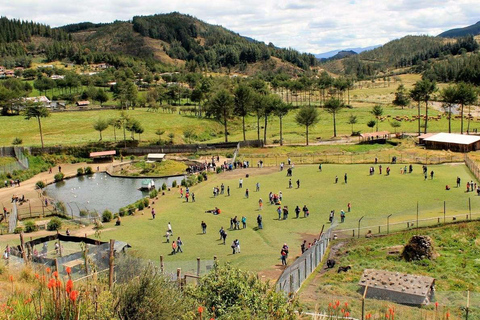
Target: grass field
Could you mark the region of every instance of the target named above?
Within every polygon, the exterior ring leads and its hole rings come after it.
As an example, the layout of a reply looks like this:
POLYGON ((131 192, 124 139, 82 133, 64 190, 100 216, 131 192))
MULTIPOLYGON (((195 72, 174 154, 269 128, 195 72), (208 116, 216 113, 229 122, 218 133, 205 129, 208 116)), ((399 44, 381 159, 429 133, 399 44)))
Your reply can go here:
MULTIPOLYGON (((463 308, 466 304, 466 291, 471 290, 470 303, 470 319, 480 319, 480 296, 478 289, 480 282, 480 261, 477 256, 480 249, 480 222, 473 222, 468 224, 464 223, 434 228, 395 234, 390 236, 367 239, 340 240, 332 243, 332 247, 338 247, 338 251, 331 257, 341 266, 349 265, 353 268, 346 273, 337 273, 336 268, 326 271, 323 275, 315 274, 314 279, 307 286, 303 287, 300 293, 300 299, 312 310, 316 304, 325 309, 328 303, 337 299, 349 302, 352 309, 352 317, 360 317, 361 295, 358 291, 358 283, 364 269, 378 269, 434 277, 436 286, 435 299, 440 303, 439 313, 450 310, 454 319, 465 319, 463 308), (425 260, 413 262, 407 262, 400 258, 398 254, 389 254, 388 252, 405 245, 412 236, 420 233, 431 237, 438 257, 434 260, 425 260)), ((377 315, 386 305, 396 307, 396 318, 403 319, 440 319, 435 313, 433 304, 422 308, 411 308, 382 301, 374 300, 366 300, 366 311, 377 315)))
POLYGON ((416 215, 416 202, 420 201, 420 217, 443 215, 443 200, 447 203, 449 214, 468 212, 468 197, 471 196, 473 211, 480 207, 480 198, 464 192, 464 188, 453 188, 448 192, 444 190, 446 183, 454 186, 456 177, 460 176, 464 182, 473 178, 465 165, 447 165, 429 166, 429 170, 435 170, 435 179, 424 181, 420 166, 415 164, 413 174, 400 175, 400 165, 392 165, 391 176, 380 175, 368 176, 368 165, 323 165, 323 172, 318 172, 317 166, 296 166, 293 177, 294 188, 288 189, 288 179, 284 172, 279 172, 274 168, 238 170, 220 175, 210 175, 208 180, 190 189, 196 196, 196 203, 187 203, 180 197, 178 188, 168 192, 154 204, 158 216, 153 221, 148 210, 123 219, 121 227, 114 228, 113 223, 108 223, 101 236, 102 240, 115 239, 126 241, 133 246, 132 250, 142 257, 157 261, 160 255, 166 256, 166 262, 175 265, 175 261, 193 261, 198 257, 209 260, 215 255, 224 261, 228 260, 243 268, 256 271, 272 269, 279 264, 279 253, 283 243, 289 243, 293 258, 300 252, 300 244, 303 239, 313 240, 319 233, 324 224, 328 227, 328 217, 330 210, 339 211, 346 208, 348 202, 352 203, 352 212, 347 214, 346 222, 339 227, 356 227, 358 218, 365 216, 364 223, 376 224, 388 214, 393 213, 392 222, 410 219, 416 215), (227 245, 220 244, 218 231, 220 227, 229 228, 230 217, 247 216, 248 227, 244 230, 228 231, 227 245), (278 193, 281 189, 284 196, 283 205, 288 205, 290 212, 289 219, 279 221, 275 206, 268 203, 268 192, 278 193), (180 235, 184 243, 184 253, 170 256, 171 246, 166 243, 164 236, 168 222, 171 222, 175 238, 180 235), (212 188, 222 183, 231 188, 231 196, 222 195, 213 199, 212 188), (311 215, 307 218, 295 219, 294 208, 305 204, 309 207, 311 215), (241 241, 242 254, 232 255, 230 244, 236 237, 241 241), (259 213, 263 215, 264 230, 256 230, 256 218, 259 213), (217 216, 204 212, 217 206, 223 212, 217 216), (208 224, 207 235, 202 235, 200 225, 202 219, 208 224), (258 212, 258 201, 260 197, 264 200, 264 209, 258 212), (239 177, 244 177, 244 189, 237 188, 239 177), (260 182, 261 192, 255 192, 255 182, 260 182), (250 189, 250 199, 245 198, 245 187, 250 189), (348 184, 343 183, 344 172, 348 172, 348 184), (302 186, 295 189, 295 182, 299 178, 302 186), (335 174, 339 176, 339 184, 334 184, 335 174), (246 173, 250 174, 250 178, 245 178, 246 173))

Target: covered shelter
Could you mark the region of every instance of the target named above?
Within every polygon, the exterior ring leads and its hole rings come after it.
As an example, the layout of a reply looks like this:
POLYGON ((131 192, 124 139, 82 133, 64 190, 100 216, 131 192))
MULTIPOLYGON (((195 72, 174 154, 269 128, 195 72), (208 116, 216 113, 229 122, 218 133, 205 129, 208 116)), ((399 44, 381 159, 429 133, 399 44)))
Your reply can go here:
POLYGON ((418 137, 418 143, 422 145, 426 144, 425 143, 424 141, 425 139, 430 137, 436 134, 437 133, 426 133, 424 134, 423 134, 419 136, 418 137))
POLYGON ((480 150, 480 136, 472 135, 468 135, 448 133, 438 133, 427 138, 423 139, 425 145, 427 149, 439 149, 455 151, 460 152, 466 152, 480 150))
POLYGON ((398 272, 394 272, 372 269, 365 269, 359 283, 362 288, 362 293, 367 289, 366 296, 368 298, 386 300, 402 304, 413 305, 426 305, 432 300, 434 292, 435 279, 431 277, 425 276, 414 275, 398 272))
POLYGON ((379 132, 364 133, 360 134, 360 141, 363 143, 369 143, 373 144, 378 143, 386 143, 387 139, 391 138, 390 137, 390 132, 388 131, 377 131, 379 132))
POLYGON ((147 156, 147 162, 160 162, 164 160, 165 156, 165 154, 163 153, 149 153, 147 156))
POLYGON ((89 156, 90 158, 94 159, 95 162, 113 162, 113 159, 116 154, 116 150, 112 150, 108 151, 92 152, 91 152, 89 156))
POLYGON ((90 104, 90 102, 85 100, 86 101, 77 101, 76 103, 78 107, 85 108, 89 106, 90 104))

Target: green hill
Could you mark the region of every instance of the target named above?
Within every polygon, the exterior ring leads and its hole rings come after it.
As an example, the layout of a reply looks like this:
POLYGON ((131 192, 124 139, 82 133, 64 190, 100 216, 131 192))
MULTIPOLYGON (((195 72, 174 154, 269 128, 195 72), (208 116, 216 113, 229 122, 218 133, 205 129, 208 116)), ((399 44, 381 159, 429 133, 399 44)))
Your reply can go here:
POLYGON ((480 34, 480 21, 472 25, 462 28, 458 28, 449 30, 442 33, 438 35, 438 37, 449 38, 454 38, 463 37, 469 35, 475 36, 480 34))

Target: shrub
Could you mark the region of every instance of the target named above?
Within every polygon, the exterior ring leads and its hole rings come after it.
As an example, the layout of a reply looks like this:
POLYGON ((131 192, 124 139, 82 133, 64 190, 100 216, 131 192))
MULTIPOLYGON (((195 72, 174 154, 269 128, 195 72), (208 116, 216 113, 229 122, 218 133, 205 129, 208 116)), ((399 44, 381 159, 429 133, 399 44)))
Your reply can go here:
POLYGON ((38 226, 36 225, 34 221, 26 221, 24 224, 25 228, 25 232, 28 233, 33 232, 38 230, 38 226))
POLYGON ((155 189, 154 189, 149 193, 149 197, 153 199, 154 198, 158 195, 158 191, 155 189))
POLYGON ((89 166, 88 165, 85 169, 85 174, 86 174, 88 175, 93 173, 93 171, 91 167, 89 166))
POLYGON ((226 158, 233 158, 233 153, 227 153, 226 156, 226 158))
POLYGON ((204 171, 202 172, 201 173, 201 174, 206 182, 208 179, 207 173, 208 172, 204 171))
POLYGON ((177 182, 175 179, 172 183, 172 188, 178 187, 177 186, 177 182))
POLYGON ((80 176, 84 174, 84 169, 80 167, 80 168, 77 169, 77 176, 80 176))
POLYGON ((46 185, 45 184, 43 181, 38 181, 36 182, 36 186, 38 189, 42 189, 45 188, 46 185))
POLYGON ((221 167, 217 166, 216 171, 217 174, 221 173, 222 171, 221 167))
POLYGON ((103 229, 104 227, 101 221, 97 219, 95 219, 94 225, 94 229, 99 230, 103 229))
POLYGON ((126 211, 127 211, 125 207, 121 207, 123 208, 120 208, 118 213, 120 217, 122 217, 126 215, 126 211))
POLYGON ((148 207, 150 203, 149 198, 146 197, 143 199, 144 207, 148 207))
POLYGON ((47 226, 47 230, 50 231, 55 231, 59 230, 62 226, 62 221, 61 219, 57 217, 53 217, 48 223, 47 226))
POLYGON ((144 207, 144 203, 142 199, 140 202, 139 200, 136 204, 136 206, 140 211, 144 209, 145 205, 144 207))
POLYGON ((181 186, 182 186, 186 187, 187 185, 186 179, 182 179, 181 182, 181 186))
POLYGON ((112 212, 108 210, 105 210, 102 214, 102 222, 110 222, 112 220, 113 216, 112 212))
POLYGON ((88 210, 80 210, 79 214, 81 218, 82 217, 87 217, 89 214, 88 210))
POLYGON ((19 234, 23 232, 23 227, 19 226, 15 228, 14 231, 15 234, 19 234))
POLYGON ((58 214, 62 215, 66 215, 67 211, 67 209, 65 205, 62 201, 59 201, 55 203, 55 207, 57 211, 58 214))
POLYGON ((64 174, 62 172, 58 172, 60 173, 55 174, 54 178, 55 182, 58 182, 63 180, 64 178, 64 174))
POLYGON ((161 187, 161 190, 167 190, 167 187, 166 183, 163 183, 161 187))
POLYGON ((203 182, 204 180, 204 178, 202 174, 198 175, 197 178, 198 182, 203 182))
POLYGON ((12 142, 12 145, 21 145, 23 142, 24 141, 20 138, 16 137, 12 142))
POLYGON ((132 204, 128 206, 128 213, 129 215, 133 215, 135 213, 135 209, 136 209, 135 205, 132 204))

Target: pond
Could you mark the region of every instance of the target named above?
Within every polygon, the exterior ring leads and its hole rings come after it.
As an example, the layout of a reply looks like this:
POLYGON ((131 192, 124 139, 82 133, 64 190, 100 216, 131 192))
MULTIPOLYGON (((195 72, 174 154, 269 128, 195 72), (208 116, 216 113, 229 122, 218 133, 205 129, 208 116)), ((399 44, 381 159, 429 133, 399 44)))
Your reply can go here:
MULTIPOLYGON (((129 178, 111 177, 105 173, 96 173, 92 175, 76 177, 46 186, 46 194, 55 200, 64 202, 66 206, 69 215, 79 216, 80 210, 97 211, 100 215, 106 208, 114 213, 118 212, 119 208, 126 206, 133 203, 143 197, 148 196, 149 191, 140 191, 141 183, 144 178, 140 177, 136 178, 129 178)), ((169 188, 175 179, 179 185, 184 176, 175 176, 164 178, 154 178, 155 185, 158 190, 165 182, 169 188)))

